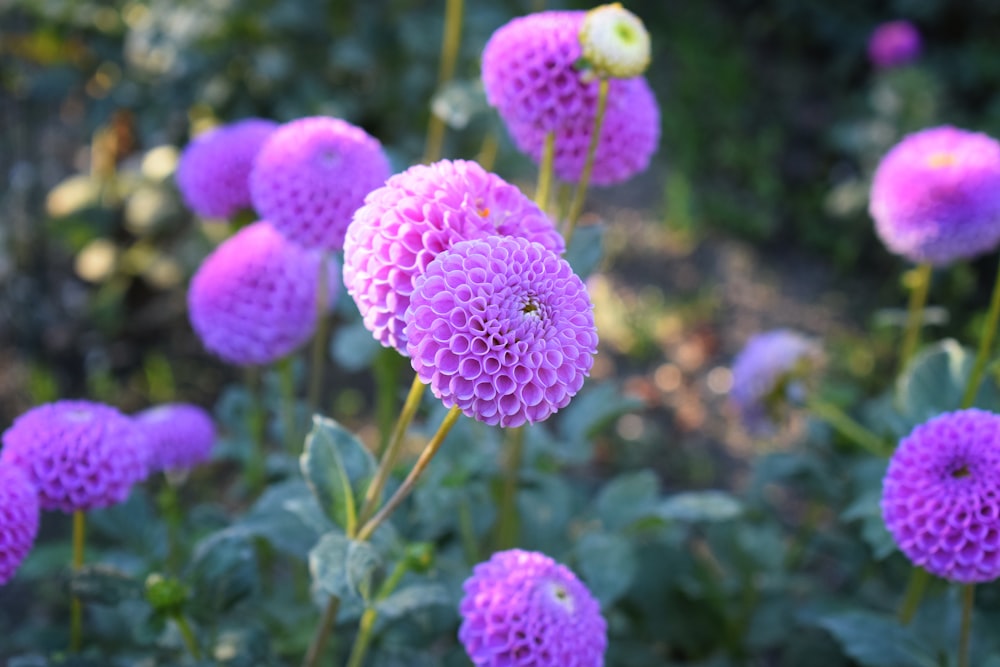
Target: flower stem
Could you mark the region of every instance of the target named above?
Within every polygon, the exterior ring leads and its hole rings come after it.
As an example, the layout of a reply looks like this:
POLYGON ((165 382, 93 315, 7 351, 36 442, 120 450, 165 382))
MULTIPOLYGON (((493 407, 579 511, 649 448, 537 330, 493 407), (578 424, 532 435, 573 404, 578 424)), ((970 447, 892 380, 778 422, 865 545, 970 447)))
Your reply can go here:
POLYGON ((401 485, 374 517, 368 520, 357 534, 356 539, 360 541, 365 541, 370 537, 382 522, 386 520, 410 493, 421 475, 428 465, 461 414, 458 405, 452 407, 442 422, 437 431, 425 447, 414 466, 401 485))
POLYGON ((551 130, 545 135, 542 157, 539 167, 538 180, 534 200, 536 204, 542 211, 546 211, 550 195, 553 169, 555 146, 555 132, 551 130))
MULTIPOLYGON (((81 510, 76 510, 73 514, 72 542, 73 546, 72 561, 72 569, 75 574, 82 568, 84 561, 84 551, 86 528, 86 514, 81 510)), ((82 645, 82 604, 79 598, 74 594, 71 598, 70 643, 70 653, 78 653, 82 645)))
POLYGON ((417 375, 415 376, 388 445, 384 451, 374 476, 366 491, 364 503, 359 514, 359 522, 364 523, 372 516, 381 499, 381 495, 390 474, 402 448, 407 430, 419 406, 425 387, 417 375))
POLYGON ((911 572, 911 576, 901 605, 898 613, 898 617, 902 625, 908 625, 912 620, 916 613, 930 578, 929 572, 919 567, 914 567, 911 572))
POLYGON ((998 322, 1000 318, 1000 266, 998 269, 984 330, 980 342, 974 364, 965 389, 960 407, 964 409, 970 407, 974 402, 989 356, 996 335, 998 322))
POLYGON ((285 443, 289 452, 296 453, 296 447, 295 443, 298 438, 295 415, 296 407, 293 360, 291 356, 287 356, 277 362, 277 368, 281 397, 281 409, 285 443))
POLYGON ((569 212, 566 231, 564 235, 566 246, 568 248, 584 205, 597 149, 607 103, 609 87, 609 82, 608 78, 601 78, 599 87, 596 114, 586 158, 569 212))
POLYGON ((319 664, 327 642, 330 637, 339 610, 340 600, 337 596, 331 596, 311 642, 303 662, 303 667, 315 667, 319 664))
POLYGON ((832 403, 816 397, 812 397, 806 402, 807 407, 812 414, 827 423, 849 440, 875 456, 883 457, 887 454, 885 442, 871 431, 852 418, 839 407, 832 403))
POLYGON ((247 415, 248 435, 252 446, 246 466, 247 484, 252 493, 256 493, 263 488, 266 476, 266 453, 264 439, 265 421, 260 372, 259 367, 251 366, 246 368, 245 380, 250 396, 250 403, 247 415))
POLYGON ((197 661, 202 660, 202 653, 199 647, 194 633, 184 614, 178 611, 172 616, 177 625, 181 633, 184 642, 191 656, 197 661))
POLYGON ((379 435, 379 455, 386 451, 389 442, 393 435, 392 429, 398 416, 396 401, 400 364, 404 358, 391 348, 381 348, 375 357, 373 364, 373 373, 375 377, 376 388, 375 403, 375 414, 379 435))
POLYGON ((932 267, 928 262, 919 265, 910 272, 906 281, 911 291, 909 300, 907 322, 900 357, 900 369, 905 368, 917 349, 923 320, 923 312, 927 299, 931 279, 932 267))
MULTIPOLYGON (((446 0, 445 19, 443 33, 442 48, 438 79, 438 92, 453 78, 460 43, 462 23, 463 5, 463 0, 446 0)), ((426 147, 423 162, 430 163, 439 159, 442 151, 443 139, 445 131, 445 124, 442 118, 432 112, 429 121, 426 147)))
POLYGON ((311 412, 315 413, 320 412, 324 374, 327 357, 327 340, 329 336, 329 298, 328 259, 325 252, 320 262, 317 279, 316 328, 312 341, 310 358, 309 381, 307 397, 307 403, 311 412))
POLYGON ((969 663, 969 647, 970 643, 972 615, 974 603, 975 585, 973 584, 962 585, 962 607, 960 633, 958 649, 957 667, 968 667, 969 663))
POLYGON ((168 572, 176 573, 179 568, 180 554, 180 538, 182 522, 182 516, 178 494, 169 476, 164 474, 163 485, 158 496, 158 502, 160 509, 163 514, 167 529, 167 550, 165 567, 168 572))
POLYGON ((485 171, 492 171, 495 163, 499 146, 498 131, 494 128, 490 128, 484 135, 480 149, 475 159, 485 171))
POLYGON ((511 548, 515 545, 519 524, 519 518, 517 512, 516 499, 520 470, 523 454, 525 435, 524 431, 525 427, 521 426, 510 430, 510 437, 505 468, 505 473, 497 526, 496 541, 496 549, 503 550, 511 548))
MULTIPOLYGON (((378 614, 375 604, 366 608, 359 622, 359 629, 346 667, 361 667, 371 641, 373 628, 378 614)), ((409 568, 409 558, 403 558, 398 562, 390 575, 380 588, 375 600, 376 604, 388 597, 397 586, 409 568)))

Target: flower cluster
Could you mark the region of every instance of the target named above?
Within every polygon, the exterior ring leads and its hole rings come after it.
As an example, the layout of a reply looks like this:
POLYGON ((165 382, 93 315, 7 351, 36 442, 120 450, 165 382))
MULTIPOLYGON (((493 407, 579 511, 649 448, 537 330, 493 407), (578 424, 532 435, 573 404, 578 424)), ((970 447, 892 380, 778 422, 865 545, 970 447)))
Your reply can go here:
POLYGON ((25 473, 18 466, 0 462, 0 587, 10 580, 33 546, 38 531, 39 521, 39 503, 36 490, 25 473))
POLYGON ((987 135, 943 126, 920 131, 907 136, 884 156, 875 173, 870 197, 870 213, 875 221, 877 233, 889 250, 916 262, 942 266, 992 251, 1000 244, 1000 143, 987 135))
POLYGON ((883 482, 882 511, 885 524, 902 552, 915 564, 940 577, 962 583, 988 582, 1000 577, 1000 415, 976 409, 968 409, 940 415, 917 427, 901 442, 893 455, 883 482))
POLYGON ((462 619, 458 636, 476 667, 562 667, 570 664, 579 667, 598 667, 603 664, 607 641, 607 628, 598 603, 571 570, 542 554, 517 549, 495 553, 488 562, 478 564, 464 584, 464 595, 459 608, 462 619))
POLYGON ((920 34, 913 24, 905 20, 897 20, 884 23, 878 26, 871 35, 868 44, 868 54, 872 64, 879 68, 887 69, 905 65, 915 60, 919 55, 922 47, 920 34))
POLYGON ((212 447, 216 440, 216 431, 212 418, 204 409, 194 405, 181 403, 170 403, 156 406, 136 414, 134 418, 146 436, 151 450, 150 472, 189 469, 207 460, 210 456, 212 447))

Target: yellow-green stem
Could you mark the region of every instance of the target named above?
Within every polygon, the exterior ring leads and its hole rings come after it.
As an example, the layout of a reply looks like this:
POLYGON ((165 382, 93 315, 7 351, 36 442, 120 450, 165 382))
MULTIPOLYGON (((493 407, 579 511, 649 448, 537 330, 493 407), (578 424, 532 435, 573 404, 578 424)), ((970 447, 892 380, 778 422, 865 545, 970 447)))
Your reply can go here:
POLYGON ((317 667, 319 663, 327 643, 331 635, 339 609, 340 599, 335 596, 331 596, 311 642, 303 662, 303 667, 317 667))
POLYGON ((276 362, 281 398, 281 411, 285 444, 288 451, 293 454, 298 454, 296 443, 298 439, 296 424, 296 398, 295 393, 293 359, 290 355, 276 362))
POLYGON ((472 565, 480 562, 479 551, 472 517, 472 513, 468 503, 459 503, 458 508, 459 532, 464 554, 467 564, 472 565))
POLYGON ((899 362, 900 370, 904 369, 916 351, 919 341, 924 315, 924 307, 926 303, 931 280, 932 266, 926 262, 914 268, 910 273, 907 280, 910 293, 906 326, 899 362))
POLYGON ((320 412, 324 374, 327 358, 327 340, 329 336, 329 297, 328 258, 325 252, 320 262, 317 278, 316 328, 313 338, 311 348, 307 402, 309 409, 312 413, 320 412))
MULTIPOLYGON (((359 622, 359 629, 346 667, 361 667, 371 641, 373 628, 378 614, 375 604, 366 608, 359 622)), ((388 597, 397 586, 408 569, 409 561, 406 557, 398 562, 390 575, 381 587, 375 599, 376 604, 388 597)))
POLYGON ((525 426, 513 428, 509 431, 510 437, 504 471, 504 481, 498 519, 496 537, 496 550, 506 550, 515 546, 519 523, 519 518, 517 513, 516 498, 521 464, 523 456, 525 433, 525 426))
POLYGON ((247 484, 252 493, 256 493, 263 489, 266 479, 266 449, 264 440, 265 422, 260 372, 259 367, 251 366, 246 368, 246 376, 245 380, 250 398, 250 403, 247 416, 248 424, 248 434, 252 446, 246 466, 247 484))
MULTIPOLYGON (((82 568, 84 561, 84 553, 86 526, 86 516, 82 510, 76 510, 73 514, 72 542, 73 546, 72 561, 72 570, 75 574, 82 568)), ((82 604, 78 596, 74 595, 71 598, 70 647, 70 653, 78 653, 82 645, 82 604)))
POLYGON ((162 487, 158 498, 160 509, 167 527, 167 541, 166 570, 174 575, 179 570, 181 555, 180 540, 182 517, 178 495, 169 475, 164 474, 162 487))
MULTIPOLYGON (((463 8, 463 0, 446 0, 445 18, 443 34, 441 58, 439 68, 437 89, 439 93, 453 77, 460 44, 463 8)), ((423 162, 428 163, 438 160, 441 156, 445 126, 444 120, 432 112, 429 121, 426 147, 423 162)))
POLYGON ((373 364, 373 372, 376 384, 375 407, 376 422, 379 434, 379 457, 385 452, 393 434, 393 424, 398 417, 397 400, 398 382, 401 364, 405 360, 394 348, 381 348, 375 357, 373 364))
POLYGON ((850 441, 872 454, 880 457, 888 455, 886 443, 872 432, 853 419, 837 406, 817 397, 812 397, 807 402, 807 407, 812 414, 826 422, 850 441))
POLYGON ((962 607, 960 633, 958 649, 957 667, 969 667, 969 649, 971 634, 971 627, 974 602, 975 584, 962 585, 962 607))
POLYGON ((382 522, 386 520, 410 493, 457 420, 461 413, 459 406, 453 406, 441 423, 437 431, 425 447, 414 466, 401 485, 383 506, 376 515, 365 523, 357 535, 357 540, 364 541, 370 537, 382 522))
POLYGON ((479 151, 476 157, 476 162, 480 164, 485 171, 492 171, 498 153, 499 145, 498 133, 496 129, 491 127, 485 134, 479 151))
POLYGON ((359 522, 364 523, 373 515, 381 499, 382 492, 405 442, 405 434, 418 408, 426 386, 415 376, 393 432, 392 436, 382 456, 374 476, 366 491, 364 503, 359 514, 359 522))
POLYGON ((173 617, 181 633, 184 642, 191 656, 197 661, 202 660, 202 653, 192 629, 185 616, 180 612, 176 612, 173 617))
POLYGON ((911 572, 910 579, 901 605, 898 613, 898 617, 902 625, 908 625, 912 620, 915 615, 921 601, 927 585, 930 579, 930 574, 925 570, 918 567, 914 567, 911 572))
POLYGON ((969 408, 973 403, 985 370, 995 338, 1000 317, 1000 267, 998 267, 997 275, 986 320, 985 327, 981 336, 977 353, 962 399, 961 409, 969 408))
POLYGON ((569 212, 566 231, 564 235, 565 241, 568 248, 579 218, 582 213, 590 180, 606 108, 610 81, 606 78, 601 78, 599 87, 597 107, 591 136, 585 161, 569 212))
POLYGON ((555 146, 555 132, 550 130, 545 137, 539 170, 538 179, 534 200, 537 206, 543 211, 547 210, 551 187, 553 169, 555 146))

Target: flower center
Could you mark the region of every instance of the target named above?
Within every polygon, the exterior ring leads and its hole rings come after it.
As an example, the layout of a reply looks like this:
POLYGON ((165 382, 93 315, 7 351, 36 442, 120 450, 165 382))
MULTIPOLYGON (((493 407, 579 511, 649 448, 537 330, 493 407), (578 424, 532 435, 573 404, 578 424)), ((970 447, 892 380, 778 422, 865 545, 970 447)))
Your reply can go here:
POLYGON ((957 163, 957 157, 952 153, 944 151, 943 152, 933 153, 927 160, 927 164, 932 168, 939 168, 951 166, 957 163))
POLYGON ((571 613, 575 610, 574 600, 564 585, 558 582, 549 582, 548 587, 548 592, 553 602, 567 611, 571 613))
POLYGON ((621 41, 627 45, 633 45, 637 40, 638 36, 632 26, 622 20, 616 24, 614 28, 614 32, 621 41))
POLYGON ((952 478, 956 479, 965 478, 969 477, 971 474, 967 465, 961 465, 960 467, 954 470, 950 473, 952 478))

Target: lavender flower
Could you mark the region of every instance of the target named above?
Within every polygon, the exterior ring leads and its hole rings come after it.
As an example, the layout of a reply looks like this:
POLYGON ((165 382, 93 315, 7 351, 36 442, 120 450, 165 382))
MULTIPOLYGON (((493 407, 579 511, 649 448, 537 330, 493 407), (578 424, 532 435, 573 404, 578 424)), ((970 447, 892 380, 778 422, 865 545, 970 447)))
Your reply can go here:
POLYGON ((355 215, 346 236, 344 278, 348 292, 356 302, 366 326, 380 343, 406 354, 406 344, 404 315, 409 305, 414 280, 438 254, 460 241, 498 235, 525 237, 561 254, 564 248, 563 241, 551 220, 516 188, 474 162, 444 160, 431 165, 417 165, 389 179, 385 186, 371 193, 355 215))
POLYGON ((940 415, 916 427, 899 445, 892 457, 883 483, 882 512, 887 527, 902 552, 916 565, 939 577, 962 583, 975 583, 992 581, 1000 576, 1000 415, 976 409, 967 409, 940 415))
POLYGON ((196 137, 183 151, 176 174, 176 181, 186 205, 198 215, 209 218, 228 218, 251 205, 249 178, 254 159, 264 142, 278 126, 275 122, 259 119, 248 119, 215 128, 196 137))
POLYGON ((316 322, 317 290, 322 253, 308 250, 288 240, 264 220, 246 227, 220 245, 204 261, 192 279, 188 295, 189 314, 193 326, 206 348, 228 362, 239 365, 267 364, 283 357, 304 343, 312 334, 316 322))
POLYGON ((27 475, 17 466, 7 463, 0 463, 0 587, 12 579, 16 571, 32 548, 37 534, 39 522, 39 503, 36 490, 29 480, 27 475))
POLYGON ((40 508, 66 512, 83 511, 113 505, 125 500, 133 485, 147 477, 150 459, 149 444, 141 431, 132 420, 110 406, 82 400, 67 400, 38 406, 21 415, 2 435, 3 448, 0 452, 0 464, 12 464, 21 467, 37 490, 40 508))
POLYGON ((912 62, 919 56, 921 49, 921 40, 919 32, 913 24, 905 20, 897 20, 881 24, 873 31, 868 44, 868 54, 872 64, 879 68, 889 68, 898 67, 912 62))
POLYGON ((870 213, 875 220, 877 233, 889 250, 916 262, 942 266, 992 251, 1000 244, 1000 143, 985 134, 971 132, 942 125, 908 135, 885 155, 875 173, 871 192, 870 213))
POLYGON ((607 629, 597 601, 569 569, 540 553, 514 549, 496 553, 486 562, 478 564, 464 584, 464 596, 458 608, 463 620, 459 630, 459 637, 475 667, 566 667, 598 667, 603 665, 607 641, 607 629))
POLYGON ((780 412, 783 403, 790 399, 801 400, 804 389, 803 381, 820 361, 822 353, 816 342, 796 332, 785 329, 778 329, 754 335, 746 344, 734 361, 732 368, 733 382, 729 397, 737 410, 744 425, 751 433, 760 434, 767 433, 774 428, 776 414, 780 412))
POLYGON ((360 128, 339 119, 328 117, 307 117, 282 125, 270 138, 258 155, 250 180, 251 193, 256 211, 290 239, 307 247, 337 250, 342 248, 346 229, 356 209, 361 206, 367 194, 384 183, 390 174, 389 162, 379 142, 360 128))
POLYGON ((485 423, 509 427, 541 421, 568 403, 581 387, 592 366, 598 340, 589 297, 584 286, 565 260, 541 245, 518 237, 490 237, 458 243, 438 256, 415 281, 404 333, 412 365, 418 376, 447 407, 457 405, 463 413, 485 423))
POLYGON ((153 407, 137 414, 134 418, 146 435, 151 447, 151 471, 190 469, 209 459, 212 447, 216 440, 216 430, 211 416, 199 406, 181 403, 171 403, 153 407))

